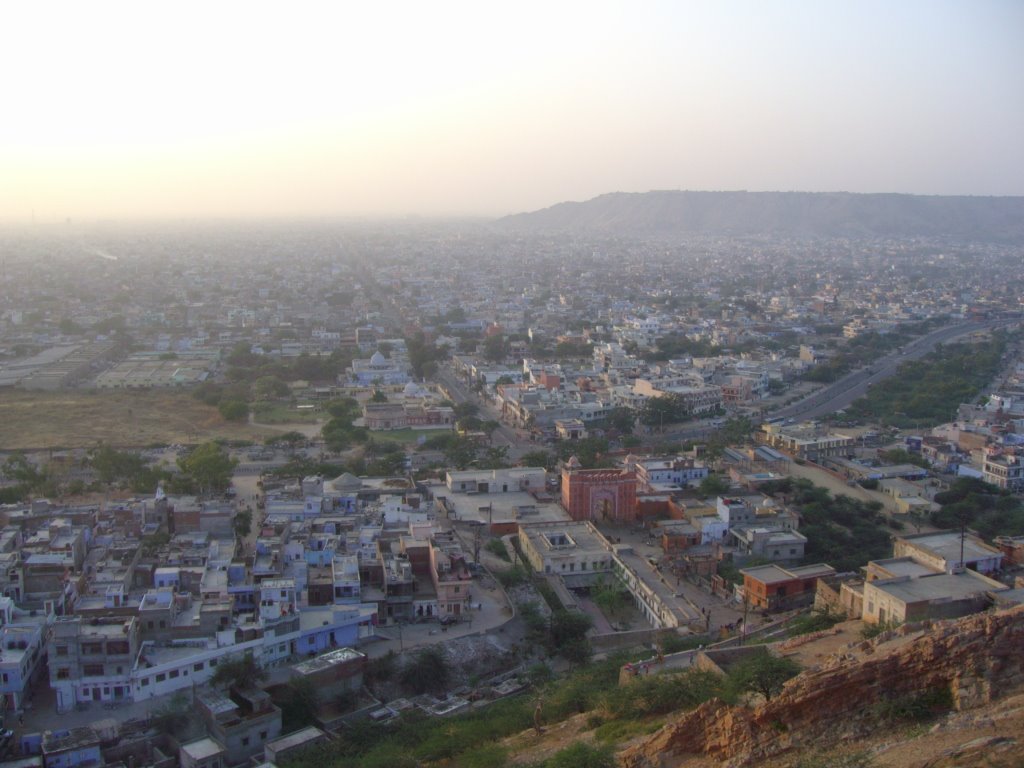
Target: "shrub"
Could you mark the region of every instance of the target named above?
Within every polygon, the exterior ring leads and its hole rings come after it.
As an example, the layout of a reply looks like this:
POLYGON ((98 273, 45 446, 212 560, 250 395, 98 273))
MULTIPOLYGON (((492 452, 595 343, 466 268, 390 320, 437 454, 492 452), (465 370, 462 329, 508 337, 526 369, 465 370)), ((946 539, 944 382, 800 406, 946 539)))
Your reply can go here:
POLYGON ((608 747, 598 747, 579 742, 557 752, 547 761, 547 768, 615 768, 615 760, 612 749, 608 747))
POLYGON ((506 547, 503 541, 499 539, 491 539, 485 544, 485 549, 505 561, 510 561, 510 557, 506 547))

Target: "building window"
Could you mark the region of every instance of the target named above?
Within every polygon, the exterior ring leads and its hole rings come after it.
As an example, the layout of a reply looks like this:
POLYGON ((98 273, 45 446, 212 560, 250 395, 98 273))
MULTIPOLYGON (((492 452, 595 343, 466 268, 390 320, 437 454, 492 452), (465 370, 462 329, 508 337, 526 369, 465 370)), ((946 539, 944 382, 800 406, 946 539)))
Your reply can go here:
POLYGON ((87 664, 82 667, 83 676, 89 677, 92 676, 104 676, 104 668, 102 664, 87 664))
POLYGON ((265 741, 267 739, 268 733, 267 731, 261 731, 259 735, 261 741, 265 741))
POLYGON ((250 741, 250 737, 243 737, 241 741, 243 747, 245 747, 249 746, 250 741))
POLYGON ((170 679, 174 679, 179 677, 181 675, 180 674, 179 670, 171 670, 168 675, 170 679))
POLYGON ((204 664, 202 663, 196 663, 198 664, 194 664, 193 671, 194 671, 198 672, 203 670, 204 668, 204 664))
POLYGON ((160 673, 155 676, 155 680, 157 683, 164 682, 166 679, 166 674, 164 673, 160 673))
POLYGON ((102 655, 104 651, 102 643, 82 643, 82 653, 89 655, 102 655))
POLYGON ((70 668, 58 668, 56 676, 58 680, 70 679, 70 668))
POLYGON ((64 645, 56 646, 56 656, 63 657, 68 656, 68 647, 64 645))
POLYGON ((144 687, 148 686, 150 683, 150 679, 148 678, 143 678, 141 681, 141 686, 144 687))

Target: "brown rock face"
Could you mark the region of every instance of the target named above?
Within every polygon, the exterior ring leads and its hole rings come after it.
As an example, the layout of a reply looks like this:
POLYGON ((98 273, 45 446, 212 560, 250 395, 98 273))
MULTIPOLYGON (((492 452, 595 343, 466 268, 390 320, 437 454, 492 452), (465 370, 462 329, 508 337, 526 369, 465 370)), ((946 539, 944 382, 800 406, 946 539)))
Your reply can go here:
POLYGON ((666 726, 646 740, 630 748, 619 757, 626 768, 670 768, 682 755, 701 755, 736 766, 779 753, 796 745, 861 736, 870 730, 872 707, 887 699, 910 699, 926 695, 945 694, 958 711, 983 705, 1024 687, 1024 605, 1013 609, 934 624, 921 635, 888 652, 882 645, 861 661, 841 656, 832 657, 820 668, 805 672, 790 681, 778 697, 753 709, 728 706, 717 700, 709 701, 666 726))

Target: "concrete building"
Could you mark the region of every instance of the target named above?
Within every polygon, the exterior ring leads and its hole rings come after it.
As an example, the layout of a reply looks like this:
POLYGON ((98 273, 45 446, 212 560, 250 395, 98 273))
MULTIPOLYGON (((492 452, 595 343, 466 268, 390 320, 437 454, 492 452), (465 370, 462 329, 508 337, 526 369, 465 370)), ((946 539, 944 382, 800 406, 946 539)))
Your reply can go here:
POLYGON ((676 457, 638 459, 635 463, 635 470, 639 481, 644 485, 650 488, 655 488, 659 486, 667 486, 684 487, 697 484, 708 476, 709 470, 705 463, 691 457, 680 456, 676 457))
POLYGON ((629 522, 636 519, 637 509, 637 478, 635 473, 628 469, 599 469, 585 470, 581 468, 578 460, 574 457, 563 467, 561 490, 562 504, 573 520, 601 520, 609 522, 629 522))
POLYGON ((446 472, 446 486, 452 493, 474 493, 485 494, 541 491, 545 489, 547 474, 543 467, 514 467, 504 469, 452 471, 446 472))
POLYGON ((1006 585, 970 570, 955 573, 935 572, 920 576, 902 575, 894 578, 869 580, 863 584, 863 621, 868 624, 902 623, 930 619, 955 618, 979 611, 991 604, 990 594, 1007 590, 1006 585))
POLYGON ((230 696, 216 690, 208 689, 197 692, 195 699, 196 709, 206 724, 211 737, 225 749, 225 761, 229 766, 249 762, 255 756, 263 754, 266 744, 276 740, 281 734, 281 710, 274 705, 266 692, 252 688, 232 689, 230 696))
POLYGON ((966 534, 962 539, 959 532, 943 532, 901 536, 894 540, 894 558, 909 557, 936 570, 950 574, 962 568, 968 568, 983 574, 998 572, 1002 566, 1003 554, 1000 550, 990 546, 973 534, 966 534))
POLYGON ((179 752, 179 760, 181 768, 228 768, 226 748, 209 736, 181 745, 179 752))
POLYGON ((835 569, 825 564, 818 564, 789 568, 785 568, 775 564, 740 570, 744 578, 743 593, 748 604, 752 607, 770 610, 782 610, 808 604, 813 601, 818 579, 835 575, 835 569))
POLYGON ((44 611, 21 611, 16 608, 12 599, 8 597, 0 597, 0 709, 11 711, 23 708, 27 694, 42 673, 45 654, 47 627, 54 617, 44 611))
POLYGON ((126 700, 132 699, 131 673, 140 646, 138 622, 135 617, 92 618, 86 621, 79 617, 58 617, 51 626, 47 646, 50 674, 50 685, 56 693, 56 707, 58 712, 68 711, 78 703, 126 700))
POLYGON ((1002 489, 1018 492, 1024 491, 1024 461, 1015 453, 1001 453, 993 455, 985 454, 982 470, 985 481, 990 483, 1002 489))
POLYGON ((524 556, 536 572, 550 574, 594 573, 609 572, 613 569, 612 547, 601 533, 588 521, 523 524, 519 525, 519 540, 524 556))
POLYGON ((314 726, 308 726, 267 743, 264 748, 264 760, 268 763, 276 765, 282 761, 294 757, 306 749, 321 744, 327 743, 330 739, 325 732, 314 726))

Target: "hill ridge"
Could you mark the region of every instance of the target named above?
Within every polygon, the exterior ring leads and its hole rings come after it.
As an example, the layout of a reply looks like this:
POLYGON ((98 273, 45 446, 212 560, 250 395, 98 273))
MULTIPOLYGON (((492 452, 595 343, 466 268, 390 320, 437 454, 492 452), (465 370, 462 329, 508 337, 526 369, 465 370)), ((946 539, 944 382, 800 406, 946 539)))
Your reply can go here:
POLYGON ((586 201, 565 201, 540 210, 510 215, 497 221, 500 227, 518 231, 614 234, 634 237, 671 238, 692 235, 764 235, 814 237, 904 237, 925 236, 990 241, 1024 240, 1024 197, 915 195, 910 193, 782 192, 655 190, 647 192, 609 192, 586 201))

